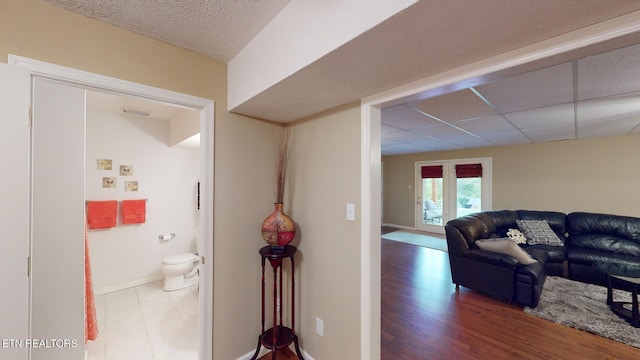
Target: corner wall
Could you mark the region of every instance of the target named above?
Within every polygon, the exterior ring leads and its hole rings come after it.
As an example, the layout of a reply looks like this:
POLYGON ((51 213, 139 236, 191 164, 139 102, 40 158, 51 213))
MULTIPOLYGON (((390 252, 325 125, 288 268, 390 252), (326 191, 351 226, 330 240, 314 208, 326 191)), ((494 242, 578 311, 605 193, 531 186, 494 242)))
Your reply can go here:
POLYGON ((296 301, 299 314, 296 327, 304 350, 316 359, 360 359, 360 310, 361 306, 360 285, 361 248, 360 239, 360 217, 353 221, 346 220, 346 203, 356 204, 356 214, 360 214, 360 104, 352 104, 317 115, 294 125, 294 156, 291 160, 290 181, 285 200, 288 213, 298 225, 299 236, 294 242, 298 247, 296 282, 296 301), (324 336, 320 337, 315 331, 316 316, 324 320, 324 336))
POLYGON ((415 162, 461 158, 493 157, 493 209, 516 209, 549 210, 565 212, 579 211, 607 213, 640 217, 640 209, 637 205, 637 181, 640 177, 640 167, 635 165, 640 154, 640 135, 596 138, 568 141, 495 147, 405 155, 384 156, 384 223, 414 227, 414 189, 409 190, 408 185, 414 185, 415 162))

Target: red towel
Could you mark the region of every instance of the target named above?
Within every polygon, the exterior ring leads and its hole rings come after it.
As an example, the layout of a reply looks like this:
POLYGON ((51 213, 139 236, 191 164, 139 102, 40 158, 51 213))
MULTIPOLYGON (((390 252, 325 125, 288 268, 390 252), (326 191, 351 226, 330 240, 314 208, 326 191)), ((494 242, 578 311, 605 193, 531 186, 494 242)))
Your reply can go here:
POLYGON ((87 201, 87 220, 89 229, 95 229, 115 227, 116 226, 117 210, 117 200, 110 200, 108 201, 87 201))
POLYGON ((123 200, 121 209, 122 221, 123 224, 145 223, 146 217, 146 200, 142 199, 138 200, 123 200))
POLYGON ((85 228, 85 344, 90 340, 96 340, 98 333, 98 326, 95 305, 95 301, 92 282, 92 277, 90 261, 90 255, 86 227, 85 228))

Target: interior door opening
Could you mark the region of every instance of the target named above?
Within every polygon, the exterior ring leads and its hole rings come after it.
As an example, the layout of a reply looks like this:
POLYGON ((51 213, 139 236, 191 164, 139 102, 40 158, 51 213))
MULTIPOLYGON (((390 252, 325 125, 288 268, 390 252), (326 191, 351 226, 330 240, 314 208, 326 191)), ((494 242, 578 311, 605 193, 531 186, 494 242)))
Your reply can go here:
POLYGON ((124 355, 131 351, 126 346, 136 337, 141 340, 136 350, 142 356, 146 353, 162 354, 194 360, 198 359, 199 324, 198 271, 199 263, 185 262, 185 272, 174 277, 168 284, 164 274, 169 265, 162 265, 165 259, 202 253, 197 187, 200 176, 200 135, 199 112, 141 98, 111 94, 95 91, 87 91, 85 145, 86 160, 85 179, 85 201, 117 199, 121 208, 123 199, 141 199, 145 201, 147 215, 144 223, 133 225, 120 224, 107 230, 88 230, 88 249, 90 253, 96 314, 99 325, 97 340, 88 342, 85 347, 89 359, 120 352, 124 355), (107 161, 111 171, 96 167, 96 161, 107 161), (113 180, 110 184, 104 185, 104 178, 113 180), (122 261, 128 258, 136 258, 136 262, 122 261), (169 284, 171 291, 164 291, 169 284))
MULTIPOLYGON (((201 134, 200 147, 200 217, 200 227, 197 238, 201 241, 203 249, 201 253, 203 260, 200 270, 198 293, 198 306, 199 316, 197 327, 198 338, 196 346, 199 352, 198 359, 210 359, 212 355, 212 298, 211 277, 213 266, 213 185, 213 101, 129 82, 101 76, 38 61, 10 55, 9 64, 24 68, 30 73, 33 79, 43 78, 48 82, 59 83, 63 87, 74 88, 82 92, 89 90, 116 94, 169 104, 176 107, 195 110, 198 114, 199 130, 201 134)), ((33 316, 35 305, 41 304, 40 312, 52 313, 47 307, 55 308, 54 304, 64 304, 67 298, 84 298, 80 292, 85 289, 82 285, 78 293, 69 291, 53 294, 38 286, 35 273, 32 272, 30 302, 30 337, 34 337, 34 333, 42 323, 47 321, 46 317, 33 316)), ((82 333, 83 321, 62 321, 53 323, 52 327, 59 326, 66 329, 73 328, 74 338, 82 338, 77 334, 78 330, 82 333)), ((47 243, 42 237, 35 237, 35 231, 31 241, 33 253, 43 250, 38 248, 47 243)), ((65 265, 63 271, 69 270, 75 274, 82 273, 82 264, 76 269, 65 265)), ((46 262, 36 265, 37 259, 33 259, 32 265, 40 266, 40 273, 46 273, 46 262)), ((49 173, 59 173, 68 166, 62 158, 61 166, 49 173)), ((52 140, 64 143, 65 135, 52 136, 52 140)), ((58 334, 65 334, 57 329, 44 326, 49 330, 58 334)), ((58 357, 43 353, 43 358, 58 359, 58 357)), ((84 209, 84 198, 79 206, 73 206, 84 209)), ((84 102, 78 106, 84 113, 84 102)), ((32 359, 37 360, 39 356, 32 353, 32 359)), ((33 95, 32 104, 39 102, 33 95)), ((47 112, 40 111, 40 115, 48 116, 47 112)), ((64 279, 66 274, 61 274, 60 279, 64 279)), ((40 121, 34 116, 34 123, 40 121)), ((39 111, 34 107, 34 114, 39 111)), ((60 359, 67 359, 64 354, 60 359)))

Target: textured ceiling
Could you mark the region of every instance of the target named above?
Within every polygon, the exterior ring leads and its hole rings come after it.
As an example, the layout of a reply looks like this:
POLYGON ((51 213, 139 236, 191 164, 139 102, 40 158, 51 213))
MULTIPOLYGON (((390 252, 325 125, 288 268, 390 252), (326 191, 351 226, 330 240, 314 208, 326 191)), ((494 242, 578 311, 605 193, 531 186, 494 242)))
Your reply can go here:
POLYGON ((71 11, 190 50, 227 62, 231 59, 288 4, 291 0, 217 0, 213 1, 193 0, 174 1, 142 0, 42 0, 48 3, 65 8, 71 11))
MULTIPOLYGON (((253 97, 232 110, 243 115, 283 122, 292 121, 402 85, 640 10, 640 1, 599 0, 571 1, 544 0, 530 1, 486 0, 460 3, 448 1, 421 1, 253 97)), ((613 46, 605 44, 597 51, 586 50, 578 56, 573 54, 561 61, 574 60, 564 64, 551 59, 542 70, 540 64, 530 68, 540 70, 488 83, 488 79, 472 79, 477 86, 472 88, 456 85, 460 91, 436 97, 453 89, 435 89, 432 93, 414 96, 425 100, 406 103, 383 110, 383 154, 394 154, 549 141, 635 133, 639 133, 640 109, 638 104, 640 64, 638 48, 625 46, 640 43, 639 33, 613 46), (618 51, 601 55, 590 56, 617 47, 626 47, 618 51)), ((123 28, 225 61, 231 60, 290 0, 157 1, 153 0, 42 0, 123 28)))

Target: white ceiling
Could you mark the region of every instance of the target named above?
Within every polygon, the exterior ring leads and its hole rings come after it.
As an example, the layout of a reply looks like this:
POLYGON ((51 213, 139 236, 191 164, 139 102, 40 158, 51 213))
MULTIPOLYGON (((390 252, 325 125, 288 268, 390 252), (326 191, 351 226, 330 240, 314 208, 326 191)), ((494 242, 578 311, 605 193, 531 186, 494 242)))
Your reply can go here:
POLYGON ((143 0, 43 0, 43 1, 92 18, 107 23, 227 62, 231 59, 285 7, 292 0, 215 0, 211 1, 201 0, 173 1, 143 0))
POLYGON ((401 154, 488 146, 520 144, 616 135, 640 134, 640 44, 506 78, 494 82, 419 101, 407 103, 384 109, 382 113, 382 142, 383 154, 401 154))
MULTIPOLYGON (((87 91, 87 108, 94 112, 102 112, 135 118, 144 118, 152 120, 172 122, 189 121, 199 121, 199 112, 196 110, 185 108, 161 102, 138 97, 121 95, 96 91, 87 91), (130 110, 128 114, 125 109, 130 110)), ((200 149, 200 137, 197 133, 196 135, 189 137, 172 146, 177 147, 195 150, 200 149)))
MULTIPOLYGON (((640 2, 622 2, 614 0, 597 0, 573 2, 542 0, 531 2, 491 0, 479 2, 465 2, 464 6, 454 2, 421 1, 245 102, 233 110, 248 116, 285 122, 311 115, 398 86, 626 14, 640 9, 640 2)), ((633 47, 605 55, 599 55, 437 97, 396 106, 383 111, 383 154, 394 154, 474 147, 526 143, 636 133, 640 114, 640 108, 635 104, 640 88, 632 83, 639 78, 638 48, 633 47)), ((233 58, 290 0, 157 1, 153 0, 43 0, 54 5, 224 61, 233 58)))

